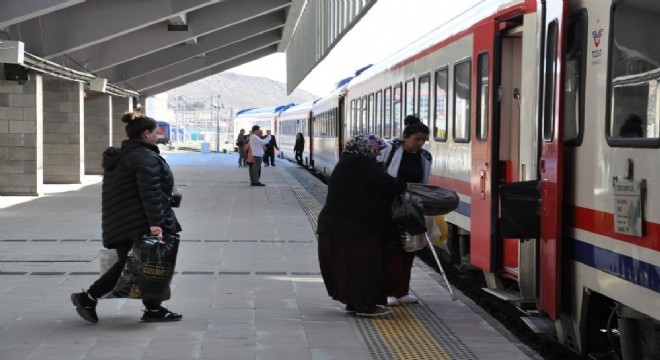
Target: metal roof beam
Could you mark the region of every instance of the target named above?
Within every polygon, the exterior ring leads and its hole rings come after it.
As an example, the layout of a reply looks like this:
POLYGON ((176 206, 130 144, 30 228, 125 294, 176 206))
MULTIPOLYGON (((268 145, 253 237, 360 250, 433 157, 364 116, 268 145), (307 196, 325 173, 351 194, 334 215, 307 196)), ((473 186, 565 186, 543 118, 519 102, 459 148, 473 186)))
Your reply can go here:
POLYGON ((99 72, 98 76, 108 78, 111 83, 126 81, 158 70, 176 63, 223 47, 231 44, 284 26, 284 11, 278 11, 220 30, 198 38, 198 44, 193 46, 185 44, 179 44, 121 64, 99 72))
POLYGON ((4 1, 0 2, 0 28, 5 28, 12 25, 59 10, 84 2, 86 0, 41 0, 39 1, 4 1))
POLYGON ((144 89, 163 83, 181 78, 207 69, 216 65, 269 46, 280 42, 281 36, 281 30, 274 30, 267 33, 247 39, 207 53, 202 57, 192 58, 161 69, 126 82, 129 87, 135 89, 140 92, 144 89))
POLYGON ((181 77, 175 80, 158 84, 151 85, 150 87, 142 89, 140 96, 145 97, 152 96, 207 77, 213 75, 217 74, 245 63, 250 62, 277 52, 277 45, 272 45, 267 47, 266 47, 236 58, 216 65, 199 72, 181 77))
POLYGON ((151 25, 68 55, 77 62, 85 65, 89 71, 96 72, 117 65, 186 41, 196 37, 204 36, 210 33, 271 12, 277 11, 290 5, 290 0, 230 0, 201 9, 187 14, 188 31, 167 31, 166 22, 151 25), (127 46, 127 44, 139 44, 139 46, 127 46))
POLYGON ((364 16, 377 0, 339 0, 335 1, 321 0, 307 0, 291 40, 288 44, 281 44, 286 48, 287 66, 287 91, 289 95, 317 65, 321 62, 348 31, 364 16))
MULTIPOLYGON (((45 58, 49 59, 111 39, 124 35, 132 31, 165 21, 177 14, 194 10, 223 0, 151 0, 129 1, 97 0, 86 2, 34 18, 9 27, 8 30, 10 38, 22 41, 26 44, 26 51, 45 58)), ((128 48, 135 48, 129 44, 123 44, 128 48)), ((27 3, 33 1, 21 1, 27 3)))

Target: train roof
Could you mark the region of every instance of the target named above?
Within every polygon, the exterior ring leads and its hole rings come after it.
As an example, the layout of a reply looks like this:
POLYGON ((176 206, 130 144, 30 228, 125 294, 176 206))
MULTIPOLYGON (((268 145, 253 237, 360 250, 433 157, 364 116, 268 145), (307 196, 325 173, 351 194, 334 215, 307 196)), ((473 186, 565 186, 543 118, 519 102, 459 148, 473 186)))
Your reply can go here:
POLYGON ((281 105, 274 107, 250 108, 243 109, 237 112, 235 116, 263 115, 271 114, 276 115, 290 107, 295 105, 295 103, 288 103, 290 104, 281 105))
POLYGON ((406 63, 417 54, 432 47, 442 41, 469 29, 469 28, 491 15, 496 14, 499 10, 507 8, 514 5, 523 3, 527 0, 491 0, 487 1, 482 1, 456 16, 425 35, 416 40, 409 45, 397 51, 373 66, 366 69, 348 84, 350 86, 357 84, 377 74, 406 63))
POLYGON ((291 112, 303 111, 310 110, 312 107, 319 99, 315 99, 315 100, 302 103, 291 106, 283 110, 281 114, 283 114, 291 112))

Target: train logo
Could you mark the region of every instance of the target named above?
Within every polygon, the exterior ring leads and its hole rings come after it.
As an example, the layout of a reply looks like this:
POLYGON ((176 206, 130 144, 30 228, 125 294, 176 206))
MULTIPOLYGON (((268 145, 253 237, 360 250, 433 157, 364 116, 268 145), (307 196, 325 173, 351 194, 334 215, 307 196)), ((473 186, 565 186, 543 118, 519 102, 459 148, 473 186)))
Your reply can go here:
POLYGON ((599 47, 603 31, 604 31, 603 28, 600 29, 592 31, 592 35, 594 42, 595 47, 599 47))

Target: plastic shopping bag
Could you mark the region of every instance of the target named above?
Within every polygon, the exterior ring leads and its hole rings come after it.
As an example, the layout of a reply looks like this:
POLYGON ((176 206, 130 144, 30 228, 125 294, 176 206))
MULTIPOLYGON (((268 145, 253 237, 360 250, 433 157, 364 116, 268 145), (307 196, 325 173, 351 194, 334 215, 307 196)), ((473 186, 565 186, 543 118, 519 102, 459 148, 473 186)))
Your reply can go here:
POLYGON ((119 279, 112 292, 114 297, 123 298, 158 300, 162 301, 170 299, 170 286, 174 273, 179 243, 179 236, 167 235, 163 237, 163 242, 158 241, 157 236, 145 236, 134 240, 133 246, 129 252, 126 264, 119 279))

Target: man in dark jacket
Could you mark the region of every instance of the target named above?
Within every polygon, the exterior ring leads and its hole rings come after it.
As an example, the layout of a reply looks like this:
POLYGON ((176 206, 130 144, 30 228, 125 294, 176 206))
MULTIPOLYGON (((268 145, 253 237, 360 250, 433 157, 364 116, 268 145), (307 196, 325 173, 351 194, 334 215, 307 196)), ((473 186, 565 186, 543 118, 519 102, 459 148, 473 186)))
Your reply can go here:
POLYGON ((270 130, 266 130, 266 136, 270 136, 271 138, 269 142, 266 146, 265 154, 263 160, 265 164, 266 167, 270 165, 275 166, 275 149, 279 150, 275 136, 272 136, 271 135, 271 131, 270 130))
POLYGON ((247 142, 248 136, 244 134, 246 133, 244 129, 240 129, 240 131, 237 137, 236 141, 236 145, 238 150, 239 156, 238 163, 239 167, 242 167, 247 166, 246 161, 246 156, 245 147, 247 142))

